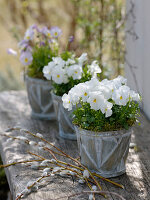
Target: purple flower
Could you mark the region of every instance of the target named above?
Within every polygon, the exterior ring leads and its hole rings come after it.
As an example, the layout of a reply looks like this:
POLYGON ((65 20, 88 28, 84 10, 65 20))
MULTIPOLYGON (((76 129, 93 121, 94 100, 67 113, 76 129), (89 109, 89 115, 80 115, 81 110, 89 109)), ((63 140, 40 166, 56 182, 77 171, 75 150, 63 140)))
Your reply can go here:
POLYGON ((52 27, 50 30, 52 37, 57 38, 62 34, 62 30, 58 27, 52 27))
POLYGON ((41 29, 40 30, 39 32, 45 35, 46 37, 47 35, 48 28, 45 26, 41 29))
POLYGON ((18 45, 21 50, 25 49, 25 47, 26 49, 28 45, 29 45, 27 40, 23 40, 19 42, 18 45))
POLYGON ((22 52, 20 58, 20 62, 25 66, 27 66, 31 64, 33 59, 31 52, 27 51, 23 51, 25 52, 22 52))
POLYGON ((28 40, 33 40, 34 36, 34 31, 32 27, 33 26, 29 27, 25 33, 24 40, 30 41, 28 40))
POLYGON ((7 53, 10 55, 17 56, 17 52, 14 50, 10 48, 8 50, 7 48, 7 53))
POLYGON ((74 41, 74 36, 70 36, 68 40, 69 43, 70 41, 70 43, 74 41))
POLYGON ((45 42, 41 41, 40 44, 40 46, 45 46, 45 42))

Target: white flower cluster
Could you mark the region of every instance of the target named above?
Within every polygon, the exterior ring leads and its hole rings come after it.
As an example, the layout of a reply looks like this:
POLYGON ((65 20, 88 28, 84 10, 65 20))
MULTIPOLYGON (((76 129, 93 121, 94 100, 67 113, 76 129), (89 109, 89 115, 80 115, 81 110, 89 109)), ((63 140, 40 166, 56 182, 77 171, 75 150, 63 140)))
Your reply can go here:
MULTIPOLYGON (((74 81, 75 80, 80 79, 82 78, 83 68, 83 64, 86 60, 87 62, 87 53, 83 53, 79 58, 75 59, 73 58, 66 61, 65 61, 60 57, 53 57, 51 62, 47 63, 49 64, 43 68, 43 73, 45 78, 49 80, 53 80, 56 84, 60 84, 64 83, 65 84, 69 82, 69 77, 72 77, 74 81)), ((97 73, 101 73, 101 70, 98 65, 96 61, 95 61, 90 65, 88 67, 88 72, 92 74, 90 75, 96 76, 97 73)))
POLYGON ((140 100, 140 95, 131 90, 128 86, 126 86, 127 81, 124 77, 120 76, 119 76, 113 80, 109 80, 105 79, 101 82, 97 79, 96 78, 92 78, 91 80, 84 83, 80 83, 72 88, 69 92, 68 95, 66 94, 63 95, 62 98, 64 108, 68 109, 68 111, 72 110, 73 105, 74 105, 78 104, 82 99, 82 102, 86 102, 90 104, 91 109, 97 110, 101 110, 102 113, 105 114, 105 117, 108 117, 112 115, 112 109, 113 105, 120 105, 125 106, 129 100, 138 101, 140 100), (109 100, 113 100, 110 103, 109 100))

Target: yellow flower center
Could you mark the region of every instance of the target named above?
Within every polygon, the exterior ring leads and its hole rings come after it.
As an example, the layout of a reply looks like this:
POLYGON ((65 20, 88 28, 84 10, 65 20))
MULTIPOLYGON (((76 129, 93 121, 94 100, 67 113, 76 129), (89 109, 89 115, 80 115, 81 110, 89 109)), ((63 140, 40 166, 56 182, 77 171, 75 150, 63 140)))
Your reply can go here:
POLYGON ((61 77, 59 76, 61 75, 57 75, 57 78, 61 77))
POLYGON ((69 102, 67 103, 70 103, 70 99, 69 102))
POLYGON ((96 99, 94 99, 93 102, 96 103, 96 99))
POLYGON ((76 74, 79 72, 75 71, 76 74))
POLYGON ((30 38, 30 36, 27 36, 26 39, 29 40, 30 38))
POLYGON ((25 58, 25 62, 27 63, 28 62, 28 58, 25 58))
POLYGON ((55 32, 54 35, 57 36, 58 34, 59 33, 55 32))
POLYGON ((107 110, 109 109, 105 108, 105 112, 107 112, 107 110))
POLYGON ((114 92, 114 89, 112 89, 112 92, 114 92))
POLYGON ((87 96, 87 93, 85 91, 84 96, 87 96))
POLYGON ((46 33, 48 34, 46 35, 50 37, 52 35, 50 33, 46 33))
POLYGON ((120 96, 120 100, 124 99, 122 98, 124 97, 120 96))

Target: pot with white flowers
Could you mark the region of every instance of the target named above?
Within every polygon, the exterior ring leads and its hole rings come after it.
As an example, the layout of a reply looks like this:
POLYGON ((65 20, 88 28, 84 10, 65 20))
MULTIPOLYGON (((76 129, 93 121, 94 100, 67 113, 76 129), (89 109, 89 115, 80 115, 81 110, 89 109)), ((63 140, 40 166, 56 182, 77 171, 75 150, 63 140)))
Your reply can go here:
POLYGON ((126 84, 126 79, 120 76, 115 79, 111 80, 106 79, 100 82, 96 79, 93 79, 84 83, 80 83, 71 89, 68 94, 63 96, 64 107, 70 110, 75 105, 81 104, 77 106, 73 113, 74 115, 73 123, 74 123, 77 136, 78 145, 81 158, 81 163, 86 166, 94 172, 98 173, 104 177, 113 177, 118 176, 126 172, 125 164, 127 157, 129 149, 129 145, 131 136, 133 129, 132 128, 136 121, 139 113, 139 104, 140 96, 129 88, 126 84))
POLYGON ((54 57, 52 62, 49 62, 47 66, 44 67, 43 71, 44 75, 48 80, 52 80, 53 89, 52 94, 52 95, 54 106, 55 111, 59 126, 59 135, 63 138, 72 140, 76 140, 76 136, 74 126, 72 123, 72 110, 71 112, 68 106, 68 112, 65 108, 64 110, 62 99, 63 100, 62 96, 66 93, 73 87, 79 83, 87 81, 91 79, 92 77, 97 75, 97 73, 101 73, 101 70, 98 65, 96 61, 94 61, 91 65, 87 65, 86 60, 87 62, 87 55, 88 54, 84 53, 78 58, 76 58, 74 54, 66 51, 61 54, 60 57, 54 57))
POLYGON ((53 28, 49 29, 46 27, 40 28, 36 26, 38 25, 31 25, 33 26, 29 27, 25 33, 24 38, 23 40, 19 42, 18 47, 19 45, 20 62, 23 64, 25 73, 25 80, 28 96, 29 101, 32 111, 32 116, 35 118, 52 120, 56 118, 52 101, 52 98, 50 92, 52 88, 52 86, 51 81, 46 80, 46 79, 43 75, 42 71, 44 66, 48 64, 52 59, 52 57, 53 57, 57 56, 58 52, 58 38, 61 34, 61 30, 57 27, 51 27, 53 28))

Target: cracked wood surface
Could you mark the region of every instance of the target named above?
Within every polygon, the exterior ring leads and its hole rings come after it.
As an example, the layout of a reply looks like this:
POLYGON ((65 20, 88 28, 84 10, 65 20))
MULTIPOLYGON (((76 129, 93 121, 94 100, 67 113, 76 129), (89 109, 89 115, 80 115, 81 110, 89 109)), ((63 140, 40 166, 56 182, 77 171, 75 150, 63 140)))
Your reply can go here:
MULTIPOLYGON (((121 189, 100 180, 101 185, 103 189, 111 192, 115 192, 123 196, 127 200, 150 200, 150 122, 142 114, 140 118, 141 123, 141 127, 134 127, 134 133, 132 136, 132 143, 136 144, 135 148, 130 148, 126 166, 127 170, 126 174, 116 178, 110 179, 124 185, 125 189, 121 189)), ((32 119, 30 115, 31 111, 30 107, 28 103, 27 95, 25 91, 12 91, 8 92, 0 92, 0 132, 4 133, 7 128, 18 125, 35 133, 42 133, 45 138, 60 148, 67 153, 76 158, 79 156, 77 147, 77 143, 73 141, 64 140, 58 136, 58 127, 56 121, 46 121, 42 120, 32 119)), ((78 184, 76 180, 74 184, 70 178, 54 177, 56 176, 45 179, 40 186, 40 189, 36 192, 32 193, 24 199, 29 200, 43 200, 54 199, 79 192, 88 188, 79 184, 78 184)), ((21 165, 12 166, 6 169, 5 170, 9 185, 14 200, 17 193, 20 193, 25 187, 29 180, 34 180, 39 177, 42 172, 36 170, 32 170, 27 166, 21 165)), ((29 146, 18 143, 17 141, 13 142, 7 142, 5 137, 0 136, 0 151, 4 165, 12 161, 17 160, 15 161, 25 160, 31 158, 26 151, 27 151, 29 146)), ((88 199, 88 195, 80 195, 82 196, 71 198, 74 199, 79 199, 84 200, 88 199)), ((108 195, 108 199, 113 200, 120 199, 112 195, 108 195)), ((104 199, 101 195, 95 198, 97 199, 104 199)))

